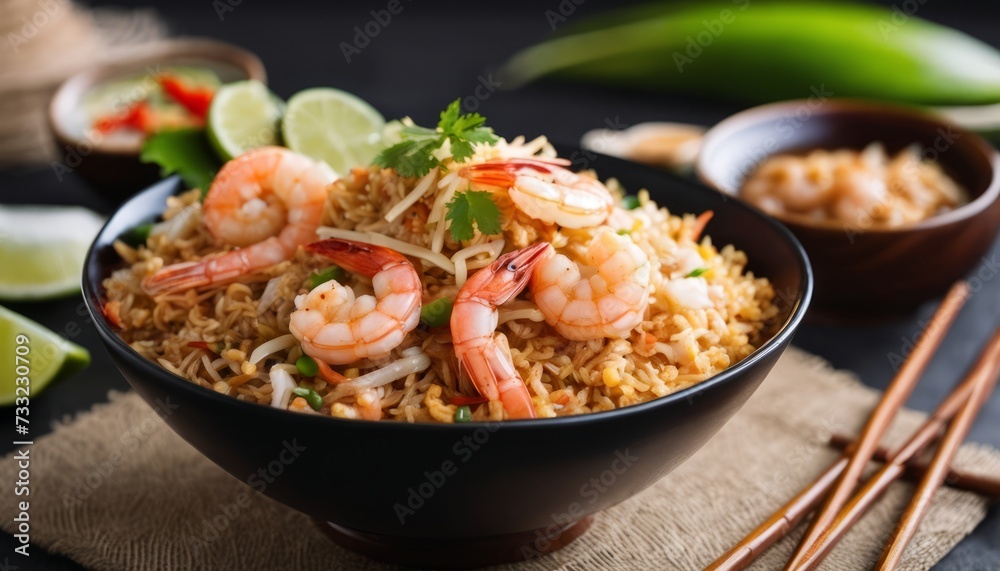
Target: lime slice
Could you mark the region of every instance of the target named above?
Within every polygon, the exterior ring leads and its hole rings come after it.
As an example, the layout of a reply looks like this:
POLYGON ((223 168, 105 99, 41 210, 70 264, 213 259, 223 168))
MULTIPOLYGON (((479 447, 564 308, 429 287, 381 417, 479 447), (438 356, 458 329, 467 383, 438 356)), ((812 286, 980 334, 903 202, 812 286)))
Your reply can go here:
POLYGON ((36 206, 0 206, 0 269, 0 299, 21 301, 47 299, 71 294, 80 290, 82 269, 88 248, 103 224, 102 218, 92 211, 78 207, 36 206))
POLYGON ((318 160, 324 161, 338 173, 345 173, 354 166, 367 166, 382 148, 381 135, 385 121, 381 114, 363 100, 349 93, 331 88, 313 88, 296 93, 289 101, 282 124, 282 133, 285 143, 289 148, 318 160))
POLYGON ((209 108, 207 119, 207 132, 209 140, 221 158, 227 161, 251 149, 263 146, 280 144, 278 125, 283 111, 284 104, 261 83, 254 80, 248 80, 225 85, 216 92, 209 108))
POLYGON ((15 402, 16 397, 35 397, 52 381, 66 377, 88 366, 90 362, 90 354, 85 348, 70 342, 43 326, 0 305, 0 368, 3 372, 0 376, 0 406, 5 406, 15 402))

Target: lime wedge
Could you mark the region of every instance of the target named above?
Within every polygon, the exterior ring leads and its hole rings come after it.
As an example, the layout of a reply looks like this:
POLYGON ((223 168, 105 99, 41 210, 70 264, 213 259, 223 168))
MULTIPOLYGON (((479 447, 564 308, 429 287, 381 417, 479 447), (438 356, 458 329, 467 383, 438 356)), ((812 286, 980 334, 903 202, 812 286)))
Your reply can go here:
POLYGON ((80 290, 82 269, 88 248, 103 224, 102 218, 92 211, 79 207, 45 206, 0 206, 0 269, 0 299, 21 301, 49 299, 74 293, 80 290))
POLYGON ((260 81, 248 80, 225 85, 215 93, 207 115, 207 132, 209 140, 221 158, 227 161, 251 149, 280 143, 279 124, 284 106, 283 102, 273 94, 260 81))
POLYGON ((385 121, 381 114, 363 100, 349 93, 331 88, 313 88, 296 93, 289 101, 282 124, 282 135, 287 146, 295 151, 325 162, 339 173, 345 173, 354 166, 367 166, 382 148, 381 134, 385 121))
POLYGON ((0 305, 0 371, 0 406, 5 406, 15 402, 16 397, 35 397, 52 381, 66 377, 89 366, 90 354, 86 349, 66 340, 54 332, 31 320, 0 305))

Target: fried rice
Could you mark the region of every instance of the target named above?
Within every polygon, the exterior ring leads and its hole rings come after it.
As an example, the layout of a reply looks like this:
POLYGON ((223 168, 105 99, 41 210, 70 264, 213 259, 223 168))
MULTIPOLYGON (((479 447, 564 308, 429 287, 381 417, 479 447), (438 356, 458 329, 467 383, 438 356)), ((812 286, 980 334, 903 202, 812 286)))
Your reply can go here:
MULTIPOLYGON (((604 411, 649 401, 699 383, 745 358, 762 342, 767 322, 775 316, 774 291, 769 281, 746 270, 747 256, 730 245, 716 247, 709 236, 695 237, 695 214, 674 215, 654 203, 645 190, 639 191, 637 208, 617 207, 604 225, 573 230, 531 219, 516 208, 504 191, 492 195, 502 213, 502 236, 477 235, 465 243, 456 242, 444 228, 444 204, 469 184, 452 169, 435 170, 423 178, 403 178, 394 171, 373 166, 354 170, 330 186, 319 236, 372 242, 407 254, 422 278, 424 304, 445 296, 453 298, 468 275, 504 253, 540 242, 550 242, 557 252, 579 261, 591 239, 608 226, 629 236, 649 257, 652 272, 650 302, 644 319, 626 339, 567 340, 548 325, 526 292, 499 309, 498 343, 508 346, 514 364, 527 386, 537 416, 544 418, 604 411)), ((126 264, 105 280, 106 306, 120 324, 120 335, 137 353, 195 384, 244 401, 286 408, 287 395, 278 398, 272 379, 280 376, 317 392, 324 400, 319 410, 305 412, 344 418, 359 418, 357 395, 342 391, 318 377, 305 377, 294 364, 303 355, 300 343, 289 334, 289 316, 295 309, 294 298, 312 289, 312 276, 330 266, 330 262, 301 248, 293 259, 242 277, 238 282, 152 296, 143 291, 142 280, 167 264, 198 260, 229 249, 216 243, 203 224, 199 190, 193 190, 169 199, 164 215, 143 244, 133 247, 120 240, 114 246, 126 264)), ((430 357, 430 367, 379 387, 383 419, 417 422, 454 422, 458 405, 451 402, 456 395, 478 395, 475 387, 458 369, 448 327, 417 327, 387 358, 335 367, 350 380, 420 351, 430 357)), ((527 143, 520 138, 477 150, 470 163, 512 156, 555 156, 543 137, 527 143)), ((500 401, 471 404, 472 421, 503 420, 506 414, 500 401)), ((344 282, 359 295, 373 293, 370 280, 351 274, 344 282)), ((614 179, 605 182, 620 204, 625 192, 614 179)))

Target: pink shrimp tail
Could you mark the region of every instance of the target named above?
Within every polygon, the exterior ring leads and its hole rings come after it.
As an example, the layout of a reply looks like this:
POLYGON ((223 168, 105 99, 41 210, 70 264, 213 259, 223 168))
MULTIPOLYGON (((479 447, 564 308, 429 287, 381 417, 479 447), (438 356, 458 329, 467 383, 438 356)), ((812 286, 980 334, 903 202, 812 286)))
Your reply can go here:
POLYGON ((393 250, 380 246, 353 241, 331 238, 309 244, 305 247, 307 251, 325 256, 342 268, 350 272, 370 278, 381 271, 390 263, 409 263, 404 256, 393 250))
MULTIPOLYGON (((213 284, 225 284, 237 280, 255 267, 250 258, 251 254, 258 245, 249 248, 231 251, 221 255, 195 262, 183 262, 164 267, 143 281, 142 287, 149 295, 186 290, 213 284)), ((282 260, 267 260, 273 264, 282 260)))
POLYGON ((465 167, 460 172, 460 176, 476 183, 500 187, 508 187, 514 184, 519 170, 530 169, 544 173, 550 173, 557 169, 562 169, 572 163, 565 159, 556 159, 524 158, 493 161, 465 167))
POLYGON ((176 291, 181 291, 207 285, 211 282, 206 271, 206 265, 201 262, 183 262, 163 268, 147 278, 142 283, 142 288, 147 294, 152 295, 176 291))

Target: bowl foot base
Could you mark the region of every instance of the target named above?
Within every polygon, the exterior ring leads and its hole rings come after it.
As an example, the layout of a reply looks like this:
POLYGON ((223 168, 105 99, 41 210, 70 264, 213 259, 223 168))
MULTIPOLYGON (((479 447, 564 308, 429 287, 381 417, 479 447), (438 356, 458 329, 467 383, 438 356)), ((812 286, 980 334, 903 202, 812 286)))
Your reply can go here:
POLYGON ((593 517, 587 516, 577 521, 565 525, 511 534, 472 538, 436 539, 387 536, 362 532, 319 520, 313 520, 317 527, 331 540, 341 546, 373 559, 401 565, 442 568, 471 568, 520 561, 542 556, 555 551, 569 544, 585 532, 591 525, 593 517))

